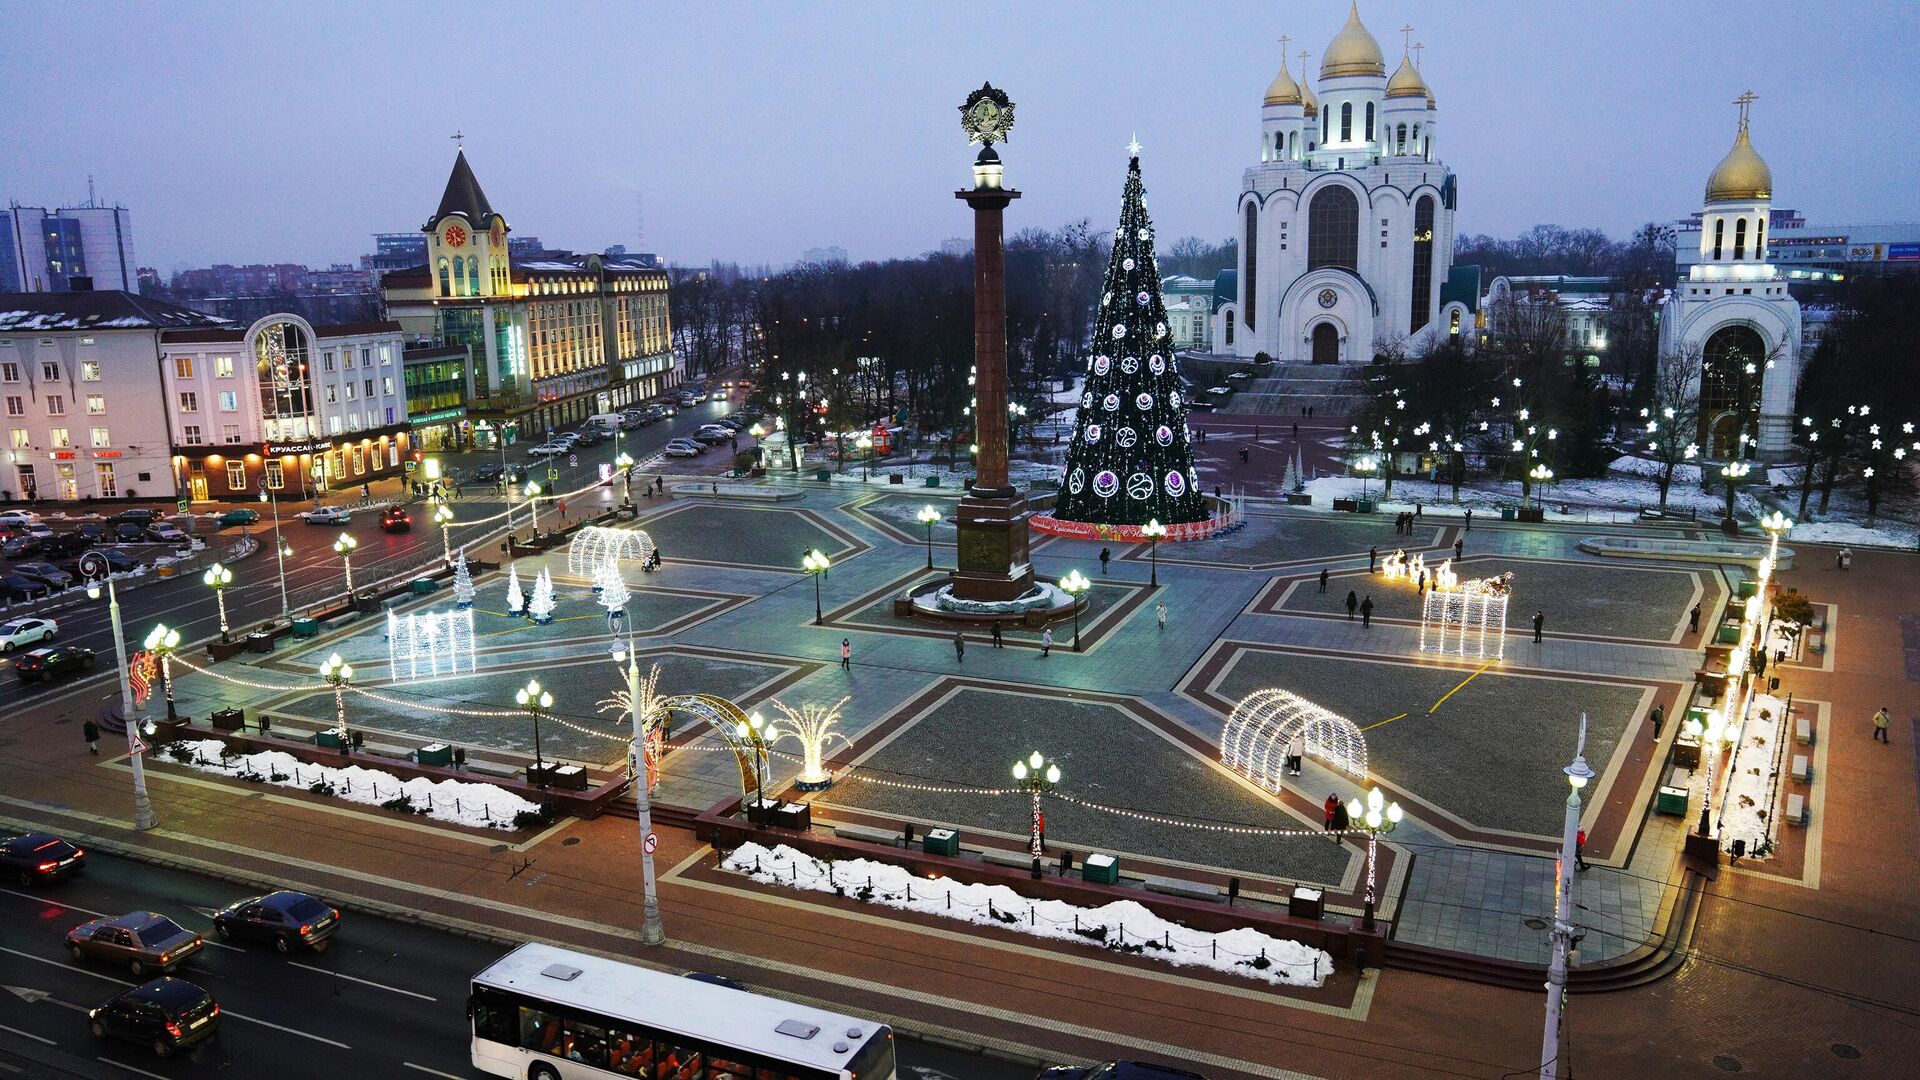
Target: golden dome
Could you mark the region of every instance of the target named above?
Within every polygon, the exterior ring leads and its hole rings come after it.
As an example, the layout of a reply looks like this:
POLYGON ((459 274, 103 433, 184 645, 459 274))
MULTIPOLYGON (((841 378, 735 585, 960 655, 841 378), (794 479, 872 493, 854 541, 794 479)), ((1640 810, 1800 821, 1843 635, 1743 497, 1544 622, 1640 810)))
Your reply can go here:
POLYGON ((1302 100, 1300 87, 1291 76, 1287 68, 1284 55, 1281 71, 1274 78, 1267 89, 1264 100, 1264 105, 1299 105, 1302 100))
MULTIPOLYGON (((1310 117, 1318 116, 1318 101, 1309 84, 1303 80, 1299 85, 1300 94, 1305 116, 1310 117)), ((1305 69, 1305 63, 1303 58, 1303 73, 1305 69)))
POLYGON ((1349 18, 1325 51, 1320 69, 1320 79, 1345 76, 1385 76, 1384 59, 1378 42, 1362 24, 1358 15, 1356 1, 1350 9, 1349 18))
POLYGON ((1388 82, 1385 96, 1389 99, 1408 97, 1431 97, 1421 77, 1409 58, 1403 54, 1403 60, 1388 82))
POLYGON ((1706 197, 1707 202, 1756 199, 1771 200, 1771 173, 1769 167, 1751 146, 1746 128, 1743 123, 1732 148, 1714 169, 1707 182, 1706 197))
POLYGON ((1432 110, 1436 109, 1436 104, 1434 96, 1430 88, 1426 92, 1426 103, 1427 109, 1432 110))

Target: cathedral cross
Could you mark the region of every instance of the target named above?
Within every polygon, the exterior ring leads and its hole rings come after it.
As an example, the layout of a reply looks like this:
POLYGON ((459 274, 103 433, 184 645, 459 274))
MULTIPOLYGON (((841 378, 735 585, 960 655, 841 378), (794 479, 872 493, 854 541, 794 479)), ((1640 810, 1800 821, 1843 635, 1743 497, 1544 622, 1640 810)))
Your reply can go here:
POLYGON ((1740 130, 1747 130, 1749 123, 1749 111, 1751 103, 1759 98, 1750 89, 1741 95, 1732 102, 1739 106, 1740 111, 1739 126, 1740 130))
POLYGON ((1417 69, 1420 67, 1422 54, 1425 47, 1423 42, 1413 44, 1412 49, 1415 65, 1417 69))
POLYGON ((463 142, 464 136, 461 131, 456 130, 456 132, 449 136, 452 140, 456 141, 457 148, 463 148, 463 142))
POLYGON ((1411 48, 1411 34, 1414 28, 1409 24, 1405 24, 1401 29, 1403 36, 1403 51, 1411 48))

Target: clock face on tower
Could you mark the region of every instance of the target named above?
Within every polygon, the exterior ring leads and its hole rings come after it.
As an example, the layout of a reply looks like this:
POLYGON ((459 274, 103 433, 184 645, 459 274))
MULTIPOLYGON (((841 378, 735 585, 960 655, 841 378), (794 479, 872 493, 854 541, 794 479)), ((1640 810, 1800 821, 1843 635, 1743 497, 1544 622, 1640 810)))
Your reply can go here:
POLYGON ((1325 288, 1320 291, 1317 298, 1319 305, 1323 308, 1330 308, 1334 307, 1338 299, 1337 293, 1332 288, 1325 288))
POLYGON ((445 243, 449 246, 456 248, 464 246, 467 240, 467 232, 461 225, 450 225, 445 231, 444 236, 445 243))

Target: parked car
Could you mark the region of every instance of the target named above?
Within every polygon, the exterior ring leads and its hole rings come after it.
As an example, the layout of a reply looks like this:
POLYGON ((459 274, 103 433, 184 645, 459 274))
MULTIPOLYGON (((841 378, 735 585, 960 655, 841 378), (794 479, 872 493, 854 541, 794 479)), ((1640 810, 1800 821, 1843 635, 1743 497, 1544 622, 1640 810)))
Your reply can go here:
POLYGON ((99 523, 85 523, 76 527, 75 532, 88 538, 96 544, 106 539, 108 532, 107 526, 99 523))
POLYGON ((41 520, 39 515, 23 509, 11 509, 0 512, 0 527, 13 528, 37 523, 41 520))
POLYGON ((0 555, 8 559, 19 559, 30 558, 42 554, 45 546, 43 541, 38 537, 30 535, 15 535, 0 545, 0 555))
POLYGON ((297 948, 307 948, 317 952, 324 951, 332 935, 338 931, 340 912, 308 894, 291 891, 278 891, 265 895, 240 900, 213 914, 214 929, 222 939, 250 939, 272 942, 279 951, 285 953, 297 948))
POLYGON ((53 834, 35 832, 11 836, 0 842, 0 868, 24 887, 39 882, 53 881, 84 869, 86 851, 53 834))
POLYGON ((345 525, 350 523, 351 513, 345 506, 322 506, 296 515, 310 525, 345 525))
POLYGON ((220 1008, 208 991, 186 980, 164 977, 124 991, 88 1012, 89 1032, 97 1039, 116 1038, 148 1045, 160 1058, 187 1051, 213 1037, 219 1025, 220 1008))
POLYGON ((238 508, 227 511, 218 517, 217 522, 219 527, 256 525, 261 519, 260 514, 255 510, 248 508, 238 508))
POLYGON ((1241 371, 1231 373, 1227 377, 1229 383, 1236 384, 1241 384, 1251 381, 1254 377, 1252 373, 1241 371))
POLYGON ((70 931, 66 937, 67 948, 75 960, 100 959, 124 966, 137 977, 152 971, 170 973, 202 949, 205 943, 200 935, 183 927, 169 917, 153 912, 133 912, 121 916, 89 920, 70 931))
POLYGON ((132 543, 141 543, 147 540, 145 523, 130 521, 122 521, 113 526, 114 536, 118 541, 132 543))
POLYGON ((42 561, 16 563, 12 569, 15 574, 39 581, 52 589, 63 589, 69 586, 73 580, 67 573, 50 563, 42 561))
POLYGON ((1043 1069, 1036 1080, 1207 1080, 1202 1074, 1165 1066, 1129 1061, 1111 1061, 1091 1066, 1055 1066, 1043 1069))
POLYGON ((153 542, 175 544, 183 544, 190 543, 190 539, 186 533, 173 524, 162 522, 156 522, 147 526, 146 531, 147 538, 153 542))
POLYGON ((0 652, 10 652, 29 645, 53 640, 58 632, 57 621, 49 618, 26 617, 11 620, 0 626, 0 652))
POLYGON ((94 540, 86 535, 76 532, 59 533, 43 541, 42 553, 49 558, 55 558, 78 555, 93 547, 94 540))
POLYGON ((134 523, 144 527, 156 520, 162 515, 159 509, 138 507, 121 511, 107 519, 109 524, 116 525, 127 523, 134 523))
POLYGON ((127 572, 138 568, 140 562, 130 554, 121 549, 112 547, 93 549, 89 554, 105 558, 111 572, 127 572))
POLYGON ((0 574, 0 597, 10 601, 31 599, 38 595, 52 591, 44 582, 15 573, 0 574))
POLYGON ((597 445, 606 438, 597 430, 590 427, 582 431, 574 442, 575 447, 585 447, 597 445))
POLYGON ((381 528, 386 532, 390 533, 410 531, 411 525, 411 516, 402 506, 389 506, 381 515, 381 528))
POLYGON ((567 445, 557 442, 546 442, 530 448, 528 452, 529 456, 545 457, 549 458, 565 454, 569 449, 567 445))
POLYGON ((14 666, 19 679, 24 682, 30 681, 51 682, 58 676, 78 671, 92 670, 96 657, 92 650, 80 647, 55 645, 32 649, 16 658, 14 666))
POLYGON ((668 442, 663 449, 665 454, 670 457, 692 457, 697 456, 704 451, 705 446, 700 443, 684 438, 677 438, 668 442))

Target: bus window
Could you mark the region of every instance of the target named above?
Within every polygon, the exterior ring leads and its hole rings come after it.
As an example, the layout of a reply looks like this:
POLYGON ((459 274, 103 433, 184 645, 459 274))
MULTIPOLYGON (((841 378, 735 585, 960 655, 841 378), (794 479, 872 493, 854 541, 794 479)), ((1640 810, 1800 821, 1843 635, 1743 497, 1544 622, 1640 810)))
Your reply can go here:
POLYGON ((754 1080, 753 1071, 750 1066, 714 1057, 709 1063, 708 1080, 754 1080))
POLYGON ((520 1022, 520 1046, 556 1056, 560 1055, 564 1040, 561 1021, 557 1015, 522 1006, 519 1010, 520 1022))
POLYGON ((621 1075, 644 1077, 650 1075, 652 1056, 652 1045, 650 1041, 618 1029, 608 1029, 608 1068, 621 1075))
POLYGON ((856 1080, 892 1080, 896 1076, 895 1051, 892 1034, 889 1028, 880 1027, 847 1065, 856 1080))
POLYGON ((569 1060, 597 1067, 605 1067, 607 1063, 607 1042, 604 1029, 569 1018, 564 1024, 564 1040, 562 1056, 569 1060))
POLYGON ((484 995, 476 995, 473 1009, 474 1033, 477 1037, 510 1045, 518 1045, 515 1010, 512 1006, 493 1001, 484 995))
POLYGON ((668 1043, 656 1043, 656 1056, 654 1066, 653 1080, 703 1080, 702 1060, 699 1051, 690 1051, 668 1043))

